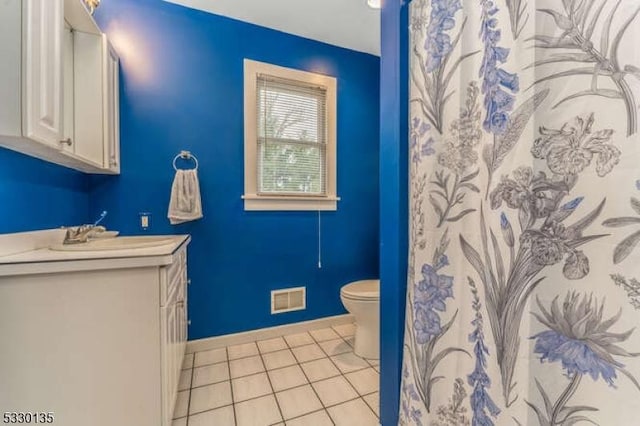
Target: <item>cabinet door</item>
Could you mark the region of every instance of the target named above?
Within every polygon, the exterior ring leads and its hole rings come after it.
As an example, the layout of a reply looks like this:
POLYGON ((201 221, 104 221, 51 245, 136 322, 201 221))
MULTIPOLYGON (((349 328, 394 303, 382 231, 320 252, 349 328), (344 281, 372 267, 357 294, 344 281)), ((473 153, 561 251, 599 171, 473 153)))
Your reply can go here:
POLYGON ((74 131, 73 152, 75 156, 87 163, 99 168, 103 168, 105 163, 104 157, 103 138, 104 117, 103 104, 104 69, 103 46, 103 36, 74 30, 73 45, 73 63, 74 67, 73 78, 73 103, 74 109, 73 113, 74 131))
POLYGON ((105 110, 104 124, 105 158, 107 162, 105 165, 109 170, 115 173, 120 173, 120 150, 119 127, 119 58, 108 41, 104 36, 105 68, 105 75, 106 77, 104 97, 105 101, 104 112, 105 110))
POLYGON ((64 21, 63 0, 23 0, 23 101, 23 132, 26 137, 46 145, 59 147, 63 138, 63 43, 64 21))
POLYGON ((162 373, 161 381, 162 391, 161 393, 162 401, 163 425, 171 426, 179 378, 179 371, 181 367, 177 365, 178 361, 176 348, 178 324, 177 305, 174 299, 171 303, 161 309, 161 322, 162 344, 161 351, 162 373))
POLYGON ((175 398, 174 388, 178 386, 174 378, 173 366, 174 362, 174 345, 173 340, 176 306, 173 304, 161 308, 161 334, 162 338, 161 345, 161 389, 163 426, 170 426, 173 413, 175 398))

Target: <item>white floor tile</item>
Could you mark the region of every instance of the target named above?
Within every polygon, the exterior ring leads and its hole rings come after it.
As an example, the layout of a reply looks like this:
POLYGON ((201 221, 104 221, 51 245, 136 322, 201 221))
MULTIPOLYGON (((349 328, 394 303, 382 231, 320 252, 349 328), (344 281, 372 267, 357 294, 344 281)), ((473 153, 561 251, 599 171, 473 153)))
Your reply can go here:
POLYGON ((256 355, 259 353, 258 348, 255 342, 250 343, 231 346, 227 348, 229 360, 231 360, 243 358, 256 355))
POLYGON ((281 337, 277 337, 277 338, 260 341, 256 342, 261 353, 268 353, 288 348, 285 340, 281 337))
POLYGON ((370 366, 364 359, 357 356, 354 353, 350 352, 332 356, 331 358, 338 368, 344 373, 346 373, 365 368, 370 366))
POLYGON ((260 356, 254 356, 252 357, 239 359, 230 361, 230 366, 231 378, 235 378, 249 375, 265 371, 264 366, 262 360, 260 356))
POLYGON ((299 365, 293 365, 288 367, 269 371, 268 374, 273 388, 276 392, 302 385, 308 382, 299 365))
POLYGON ((323 407, 309 384, 304 386, 295 388, 276 393, 277 400, 285 420, 300 416, 320 409, 323 407))
POLYGON ((377 426, 379 421, 371 409, 366 404, 363 399, 359 398, 342 404, 331 407, 327 409, 336 426, 377 426))
POLYGON ((174 408, 173 418, 175 419, 187 416, 188 412, 187 413, 189 403, 189 399, 190 391, 185 391, 177 392, 177 396, 174 408))
POLYGON ((375 392, 375 393, 370 394, 363 397, 365 401, 375 413, 379 418, 379 392, 375 392))
POLYGON ((378 371, 376 372, 380 373, 380 366, 378 365, 379 366, 375 366, 373 367, 375 371, 378 371))
POLYGON ((215 383, 217 383, 229 380, 229 367, 227 362, 221 362, 223 363, 214 364, 201 367, 195 368, 193 378, 192 387, 198 387, 215 383))
POLYGON ((340 337, 332 328, 323 328, 325 329, 312 330, 309 332, 316 341, 321 342, 319 341, 324 341, 336 339, 340 337))
POLYGON ((333 426, 333 423, 330 418, 328 414, 325 410, 321 410, 310 414, 287 421, 286 424, 288 426, 333 426))
POLYGON ((296 360, 292 353, 289 349, 273 352, 262 355, 265 365, 267 370, 270 370, 284 367, 296 364, 296 360))
POLYGON ((235 422, 233 406, 229 405, 224 407, 189 416, 188 423, 189 421, 189 426, 235 426, 235 422))
POLYGON ((232 380, 233 398, 234 402, 241 402, 253 398, 265 395, 272 393, 272 389, 270 385, 269 380, 266 373, 260 373, 255 375, 247 376, 232 380))
POLYGON ((191 394, 191 398, 189 408, 189 415, 232 404, 230 381, 225 382, 219 383, 192 389, 191 394))
POLYGON ((352 347, 356 346, 355 345, 355 337, 353 336, 347 336, 349 337, 345 337, 344 339, 347 343, 348 344, 352 347))
POLYGON ((265 426, 273 424, 283 420, 280 414, 274 395, 268 395, 263 397, 242 402, 235 405, 237 426, 265 426))
POLYGON ((321 342, 319 344, 327 355, 331 356, 353 351, 353 348, 344 341, 344 340, 340 338, 321 342))
POLYGON ((350 323, 348 324, 343 324, 335 326, 333 326, 333 328, 340 336, 345 337, 351 336, 355 335, 356 327, 355 323, 350 323))
POLYGON ((182 417, 184 418, 173 420, 172 422, 172 426, 187 426, 187 419, 186 417, 182 417))
POLYGON ((292 350, 295 356, 299 363, 301 363, 321 358, 326 357, 325 353, 322 350, 318 345, 314 343, 314 344, 303 346, 293 348, 292 350))
POLYGON ((331 377, 337 376, 341 373, 328 358, 323 358, 316 360, 312 361, 301 364, 301 366, 309 380, 309 381, 313 382, 331 377))
POLYGON ((368 363, 372 366, 379 366, 379 359, 366 359, 368 363))
POLYGON ((183 360, 182 369, 189 369, 193 368, 194 357, 194 353, 184 354, 183 360))
POLYGON ((358 397, 358 394, 343 376, 339 376, 327 379, 311 384, 317 393, 325 407, 335 405, 358 397))
POLYGON ((197 367, 209 364, 212 364, 225 361, 227 360, 226 348, 222 348, 220 349, 216 349, 205 351, 195 353, 194 367, 197 367))
POLYGON ((183 370, 181 371, 178 385, 178 391, 189 390, 191 387, 192 371, 193 370, 189 369, 187 370, 183 370))
POLYGON ((379 390, 379 374, 372 368, 365 369, 345 374, 345 376, 348 380, 358 392, 361 395, 365 395, 379 390))
POLYGON ((284 336, 284 338, 290 347, 294 347, 307 345, 315 342, 309 333, 303 332, 305 333, 291 334, 293 335, 284 336))

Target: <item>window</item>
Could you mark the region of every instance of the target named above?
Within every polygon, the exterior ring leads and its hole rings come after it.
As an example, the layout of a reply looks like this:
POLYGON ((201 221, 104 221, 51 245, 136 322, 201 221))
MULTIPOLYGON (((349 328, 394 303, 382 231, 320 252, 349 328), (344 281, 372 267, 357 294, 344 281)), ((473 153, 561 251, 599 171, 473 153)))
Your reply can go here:
POLYGON ((245 189, 244 200, 245 210, 336 210, 338 198, 336 194, 336 78, 281 67, 244 59, 244 80, 245 102, 244 108, 245 144, 245 189))

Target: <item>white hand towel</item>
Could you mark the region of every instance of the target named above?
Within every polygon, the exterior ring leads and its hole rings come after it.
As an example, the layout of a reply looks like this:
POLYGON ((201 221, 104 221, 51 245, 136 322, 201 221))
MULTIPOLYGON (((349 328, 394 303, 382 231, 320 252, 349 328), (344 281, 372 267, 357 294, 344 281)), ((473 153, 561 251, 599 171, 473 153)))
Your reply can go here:
POLYGON ((172 184, 171 197, 168 212, 168 217, 172 225, 178 224, 203 218, 199 182, 196 169, 190 170, 177 170, 172 184))

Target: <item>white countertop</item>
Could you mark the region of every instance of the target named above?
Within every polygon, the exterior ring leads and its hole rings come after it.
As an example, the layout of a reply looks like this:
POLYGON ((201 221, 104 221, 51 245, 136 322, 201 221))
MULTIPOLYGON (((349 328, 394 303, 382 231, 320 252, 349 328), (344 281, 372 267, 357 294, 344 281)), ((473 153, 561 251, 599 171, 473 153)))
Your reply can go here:
POLYGON ((32 274, 105 269, 110 269, 166 265, 172 263, 172 254, 182 246, 188 244, 190 240, 190 235, 171 235, 163 236, 170 240, 170 243, 151 247, 110 250, 82 251, 66 251, 52 250, 47 247, 59 243, 60 233, 55 230, 26 233, 0 235, 0 277, 6 276, 32 274))

